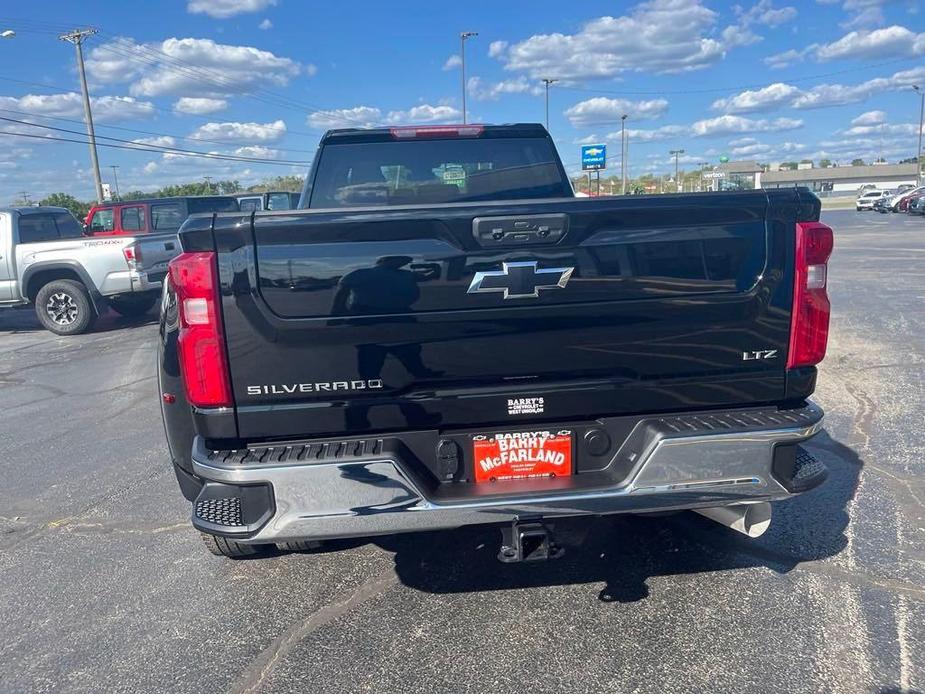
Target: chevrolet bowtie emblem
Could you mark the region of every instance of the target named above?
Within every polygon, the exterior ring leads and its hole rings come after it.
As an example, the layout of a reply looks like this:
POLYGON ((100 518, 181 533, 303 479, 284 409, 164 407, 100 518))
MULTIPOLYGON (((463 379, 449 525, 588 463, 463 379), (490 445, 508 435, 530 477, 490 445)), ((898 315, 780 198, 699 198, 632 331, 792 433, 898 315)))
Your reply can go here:
POLYGON ((574 267, 547 268, 538 269, 536 260, 528 262, 503 262, 501 271, 488 271, 476 272, 467 291, 469 294, 494 292, 503 293, 503 299, 537 298, 541 289, 565 288, 574 270, 574 267))

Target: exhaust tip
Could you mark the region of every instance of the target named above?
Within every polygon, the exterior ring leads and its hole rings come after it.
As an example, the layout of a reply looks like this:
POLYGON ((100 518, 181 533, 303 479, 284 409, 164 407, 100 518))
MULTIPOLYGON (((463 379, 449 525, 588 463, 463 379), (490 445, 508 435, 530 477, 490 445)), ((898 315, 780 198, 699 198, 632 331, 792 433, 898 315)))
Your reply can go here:
POLYGON ((752 538, 760 537, 769 528, 772 513, 770 503, 765 502, 750 504, 741 504, 728 506, 694 509, 695 512, 716 522, 752 538))

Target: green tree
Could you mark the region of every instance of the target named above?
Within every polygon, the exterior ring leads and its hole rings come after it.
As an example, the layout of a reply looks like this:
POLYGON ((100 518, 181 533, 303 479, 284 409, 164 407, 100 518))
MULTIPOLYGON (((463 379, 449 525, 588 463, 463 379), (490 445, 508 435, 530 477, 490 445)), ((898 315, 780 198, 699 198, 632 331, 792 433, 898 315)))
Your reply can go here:
POLYGON ((831 160, 827 158, 822 158, 824 159, 821 159, 819 164, 821 168, 828 168, 832 166, 832 164, 831 160))
POLYGON ((84 202, 80 201, 68 193, 58 192, 49 195, 39 201, 40 205, 47 206, 64 207, 71 211, 79 220, 83 221, 92 205, 92 202, 84 202))
POLYGON ((864 166, 865 164, 864 160, 859 158, 855 159, 853 159, 851 163, 852 166, 864 166))
POLYGON ((247 192, 264 192, 273 191, 300 192, 304 184, 304 176, 292 175, 285 175, 269 178, 257 184, 247 188, 247 192))

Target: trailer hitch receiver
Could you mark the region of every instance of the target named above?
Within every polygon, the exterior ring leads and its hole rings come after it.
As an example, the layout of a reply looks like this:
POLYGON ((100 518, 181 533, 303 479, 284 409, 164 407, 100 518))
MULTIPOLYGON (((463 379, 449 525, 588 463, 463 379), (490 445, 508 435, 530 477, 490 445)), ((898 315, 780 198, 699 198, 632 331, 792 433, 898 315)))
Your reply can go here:
POLYGON ((510 563, 536 561, 559 558, 564 554, 564 549, 555 541, 551 526, 540 522, 534 522, 522 523, 516 522, 511 525, 502 527, 501 532, 502 537, 498 559, 505 563, 510 563))

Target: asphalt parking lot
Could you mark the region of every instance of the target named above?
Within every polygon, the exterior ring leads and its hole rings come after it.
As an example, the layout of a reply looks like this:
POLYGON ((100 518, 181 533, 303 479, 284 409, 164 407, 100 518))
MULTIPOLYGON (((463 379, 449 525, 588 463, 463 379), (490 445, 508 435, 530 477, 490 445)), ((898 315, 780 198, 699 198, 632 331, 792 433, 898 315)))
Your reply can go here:
POLYGON ((92 334, 62 339, 42 330, 29 310, 0 310, 0 623, 0 691, 28 691, 515 692, 819 691, 902 692, 925 690, 925 504, 925 219, 849 211, 823 213, 836 232, 836 250, 830 266, 833 330, 816 397, 827 412, 826 430, 810 447, 832 472, 824 487, 777 506, 770 531, 751 541, 691 513, 664 518, 617 517, 580 524, 587 541, 560 560, 540 565, 501 565, 494 559, 495 532, 474 530, 338 544, 316 552, 234 562, 209 555, 191 528, 166 455, 154 376, 155 317, 133 323, 108 315, 92 334))

